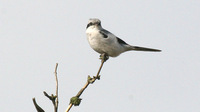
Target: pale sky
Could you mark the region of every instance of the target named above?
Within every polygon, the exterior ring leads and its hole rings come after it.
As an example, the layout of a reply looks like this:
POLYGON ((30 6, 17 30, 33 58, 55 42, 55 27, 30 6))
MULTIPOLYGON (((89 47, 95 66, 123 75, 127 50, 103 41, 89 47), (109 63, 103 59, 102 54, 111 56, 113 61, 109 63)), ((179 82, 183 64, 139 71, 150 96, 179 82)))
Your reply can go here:
POLYGON ((53 107, 50 101, 43 95, 43 90, 50 94, 55 93, 55 83, 54 72, 55 64, 59 63, 58 69, 59 87, 59 112, 64 112, 68 106, 70 98, 76 95, 79 90, 84 86, 88 75, 95 75, 100 65, 99 54, 92 50, 87 41, 85 32, 87 23, 89 18, 99 18, 102 22, 102 26, 113 33, 120 38, 132 45, 161 49, 162 53, 142 52, 127 52, 115 58, 111 58, 105 63, 101 73, 101 80, 96 82, 88 87, 81 97, 83 99, 79 107, 73 107, 70 112, 199 112, 200 110, 200 22, 200 0, 175 0, 171 1, 151 0, 131 0, 127 1, 121 0, 103 0, 99 1, 79 0, 61 0, 57 1, 51 0, 0 0, 0 87, 1 91, 0 98, 0 112, 36 112, 36 111, 31 99, 35 96, 38 103, 46 112, 53 112, 53 107))

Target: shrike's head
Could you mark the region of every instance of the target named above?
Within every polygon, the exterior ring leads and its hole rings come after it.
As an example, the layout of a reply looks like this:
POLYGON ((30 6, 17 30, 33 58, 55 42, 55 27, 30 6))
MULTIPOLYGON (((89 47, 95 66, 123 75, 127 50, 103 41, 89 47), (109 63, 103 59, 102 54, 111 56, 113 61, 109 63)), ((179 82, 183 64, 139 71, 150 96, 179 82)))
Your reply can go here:
POLYGON ((91 18, 90 20, 89 18, 89 21, 87 25, 86 29, 90 27, 97 28, 101 28, 101 21, 99 19, 95 18, 91 18))

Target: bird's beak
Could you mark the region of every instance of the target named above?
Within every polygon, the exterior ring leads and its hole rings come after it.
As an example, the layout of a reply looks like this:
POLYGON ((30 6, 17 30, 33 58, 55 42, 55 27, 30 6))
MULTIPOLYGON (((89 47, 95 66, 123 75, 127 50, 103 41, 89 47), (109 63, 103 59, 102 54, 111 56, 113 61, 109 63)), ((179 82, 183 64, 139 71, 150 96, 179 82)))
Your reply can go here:
POLYGON ((90 26, 89 25, 88 23, 86 29, 90 26))

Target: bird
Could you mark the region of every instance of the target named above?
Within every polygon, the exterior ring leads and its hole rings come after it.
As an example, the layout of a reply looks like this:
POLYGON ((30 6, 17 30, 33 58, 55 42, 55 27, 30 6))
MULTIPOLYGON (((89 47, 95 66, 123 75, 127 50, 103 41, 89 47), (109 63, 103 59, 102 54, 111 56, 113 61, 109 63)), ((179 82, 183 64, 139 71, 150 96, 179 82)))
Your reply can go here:
POLYGON ((95 51, 102 55, 102 54, 106 54, 109 57, 116 57, 123 53, 127 51, 146 51, 157 52, 161 52, 161 50, 157 49, 143 47, 135 46, 130 45, 118 37, 116 36, 112 33, 105 29, 101 26, 101 21, 99 19, 95 18, 90 18, 92 19, 89 19, 86 29, 86 33, 87 39, 89 43, 91 48, 95 51))

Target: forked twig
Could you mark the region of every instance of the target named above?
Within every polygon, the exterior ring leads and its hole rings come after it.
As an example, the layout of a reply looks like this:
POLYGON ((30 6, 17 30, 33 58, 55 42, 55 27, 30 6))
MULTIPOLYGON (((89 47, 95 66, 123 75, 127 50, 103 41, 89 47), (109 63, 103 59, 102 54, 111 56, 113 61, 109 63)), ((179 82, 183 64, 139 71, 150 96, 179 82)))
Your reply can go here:
MULTIPOLYGON (((56 95, 51 94, 51 95, 52 96, 48 95, 48 93, 44 91, 45 92, 43 92, 46 97, 50 99, 48 100, 51 100, 54 106, 54 112, 57 112, 58 110, 58 82, 57 73, 58 63, 56 63, 55 72, 54 71, 56 82, 56 95)), ((33 98, 33 102, 35 107, 38 112, 45 112, 37 103, 35 99, 36 98, 33 98)))
POLYGON ((80 103, 82 99, 80 97, 81 95, 88 86, 88 85, 93 83, 97 80, 96 79, 100 80, 100 75, 99 75, 104 63, 104 61, 105 63, 107 59, 108 61, 108 56, 106 54, 102 54, 100 57, 101 61, 101 64, 98 71, 96 76, 92 76, 94 77, 92 79, 89 75, 87 81, 83 88, 78 92, 76 96, 75 96, 70 99, 70 103, 66 111, 67 112, 69 112, 73 105, 76 106, 78 106, 80 103))

